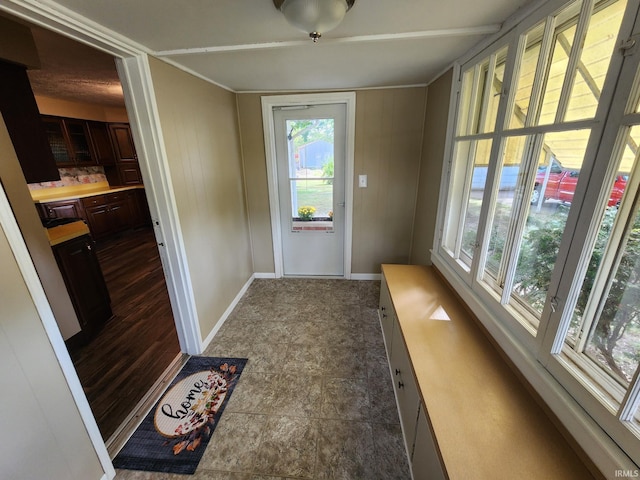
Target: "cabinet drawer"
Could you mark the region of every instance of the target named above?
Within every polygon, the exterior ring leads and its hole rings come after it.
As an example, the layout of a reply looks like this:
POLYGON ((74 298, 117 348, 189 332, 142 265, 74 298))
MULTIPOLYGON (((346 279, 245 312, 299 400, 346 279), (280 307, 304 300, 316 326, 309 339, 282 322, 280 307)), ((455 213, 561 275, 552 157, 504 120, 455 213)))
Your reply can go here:
POLYGON ((100 205, 104 205, 106 202, 105 195, 97 195, 93 196, 82 198, 82 202, 85 207, 90 207, 100 205))
POLYGON ((117 193, 112 193, 105 195, 106 201, 108 203, 112 203, 121 201, 127 198, 127 192, 119 192, 117 193))

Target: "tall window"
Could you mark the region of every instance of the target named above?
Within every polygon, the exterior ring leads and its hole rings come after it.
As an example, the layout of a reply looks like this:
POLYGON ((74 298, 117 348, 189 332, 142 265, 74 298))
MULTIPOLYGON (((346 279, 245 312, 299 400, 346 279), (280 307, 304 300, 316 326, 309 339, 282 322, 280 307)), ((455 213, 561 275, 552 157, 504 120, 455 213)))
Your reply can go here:
POLYGON ((552 5, 545 5, 497 42, 459 69, 455 120, 440 237, 435 254, 455 270, 476 296, 543 363, 636 462, 640 462, 640 222, 640 47, 620 51, 621 42, 631 36, 639 5, 635 0, 576 0, 554 11, 552 5))

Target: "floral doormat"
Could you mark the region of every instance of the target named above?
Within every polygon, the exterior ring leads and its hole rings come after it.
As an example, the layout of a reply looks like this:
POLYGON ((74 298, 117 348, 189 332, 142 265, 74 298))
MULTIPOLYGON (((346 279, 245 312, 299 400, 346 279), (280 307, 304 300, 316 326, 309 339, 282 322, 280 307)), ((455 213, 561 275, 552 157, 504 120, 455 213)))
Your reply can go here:
POLYGON ((207 357, 191 357, 115 458, 113 463, 116 468, 184 474, 194 473, 233 390, 247 361, 247 359, 207 357))

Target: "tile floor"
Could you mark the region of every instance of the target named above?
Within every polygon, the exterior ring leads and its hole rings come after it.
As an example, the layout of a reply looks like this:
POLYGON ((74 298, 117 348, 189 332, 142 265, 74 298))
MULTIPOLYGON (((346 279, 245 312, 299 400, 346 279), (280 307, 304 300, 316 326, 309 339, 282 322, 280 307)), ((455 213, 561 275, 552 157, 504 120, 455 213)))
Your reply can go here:
POLYGON ((293 479, 402 480, 410 478, 392 386, 376 309, 378 304, 380 282, 366 281, 299 279, 264 280, 255 280, 210 345, 204 355, 245 357, 249 360, 206 450, 195 475, 188 476, 118 470, 117 480, 177 480, 189 478, 196 480, 285 480, 293 479))

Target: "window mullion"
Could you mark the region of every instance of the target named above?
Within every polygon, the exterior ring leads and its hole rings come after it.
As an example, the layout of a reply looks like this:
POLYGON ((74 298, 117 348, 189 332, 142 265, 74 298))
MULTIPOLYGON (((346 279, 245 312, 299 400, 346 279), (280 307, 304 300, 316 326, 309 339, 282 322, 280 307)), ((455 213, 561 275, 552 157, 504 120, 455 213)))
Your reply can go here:
POLYGON ((575 79, 577 73, 578 63, 581 57, 583 47, 587 33, 595 0, 583 0, 577 26, 573 47, 569 56, 567 68, 556 114, 555 123, 561 123, 564 119, 569 102, 575 79))
POLYGON ((537 125, 540 112, 540 105, 548 71, 553 43, 553 39, 556 26, 556 18, 553 16, 548 16, 546 22, 541 47, 536 67, 536 71, 533 84, 525 126, 526 127, 537 125))

